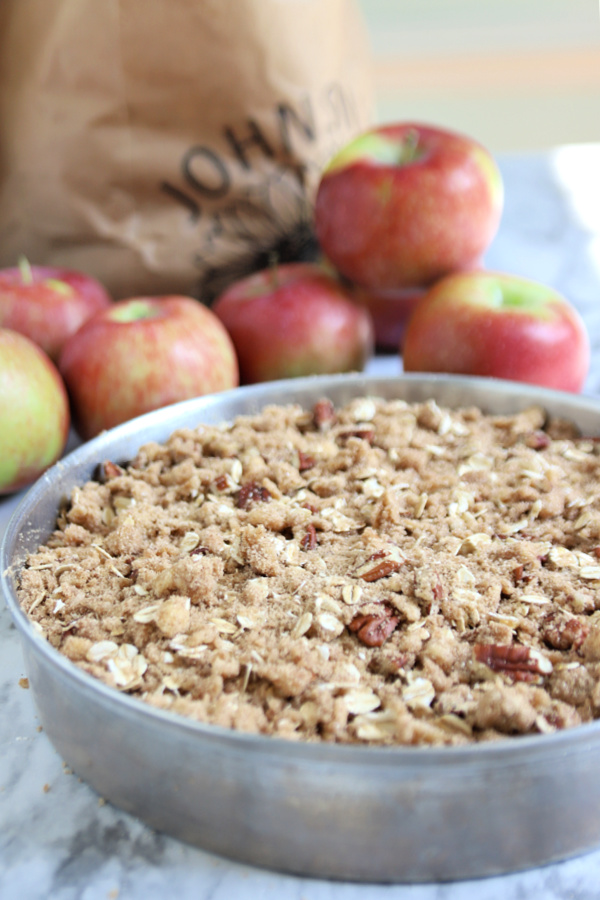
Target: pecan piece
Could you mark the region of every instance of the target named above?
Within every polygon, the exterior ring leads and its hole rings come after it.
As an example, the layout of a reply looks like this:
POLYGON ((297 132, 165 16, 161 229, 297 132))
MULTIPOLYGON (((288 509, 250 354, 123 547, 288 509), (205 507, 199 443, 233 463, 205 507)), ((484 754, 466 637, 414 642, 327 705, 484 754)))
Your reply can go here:
POLYGON ((313 411, 313 418, 315 426, 320 430, 324 430, 332 425, 336 420, 336 416, 335 409, 332 402, 328 399, 321 399, 314 404, 313 411))
POLYGON ((359 614, 353 618, 348 627, 351 632, 356 633, 358 639, 364 644, 369 647, 381 647, 393 632, 399 623, 399 617, 393 616, 391 610, 386 607, 382 607, 382 614, 359 614))
POLYGON ((386 656, 381 653, 374 656, 370 661, 367 668, 372 673, 386 676, 397 676, 402 669, 406 666, 409 661, 409 655, 406 653, 400 653, 393 656, 386 656))
POLYGON ((221 474, 215 479, 214 484, 216 489, 221 492, 225 491, 229 486, 229 480, 226 474, 221 474))
POLYGON ((540 677, 551 673, 553 669, 551 661, 535 650, 524 645, 512 644, 505 645, 495 644, 476 644, 474 648, 474 655, 477 661, 486 665, 495 672, 502 672, 512 676, 514 681, 540 681, 540 677))
POLYGON ((513 568, 512 572, 514 581, 517 583, 523 581, 524 572, 524 568, 523 564, 519 564, 513 568))
POLYGON ((439 576, 436 576, 436 581, 432 585, 432 592, 433 600, 438 603, 445 599, 445 591, 440 579, 439 576))
POLYGON ((356 428, 345 429, 339 432, 337 436, 338 441, 343 442, 348 440, 349 438, 354 437, 364 440, 371 444, 375 437, 375 433, 373 429, 369 427, 354 427, 356 428))
POLYGON ((300 543, 301 548, 306 551, 315 549, 317 545, 317 535, 315 526, 309 523, 305 534, 301 540, 300 543))
POLYGON ((541 450, 547 448, 551 443, 551 439, 547 433, 541 430, 536 430, 526 436, 525 441, 526 446, 535 450, 541 450))
POLYGON ((242 485, 238 494, 237 501, 237 507, 241 509, 247 509, 252 503, 259 502, 267 502, 271 499, 271 495, 268 489, 254 481, 250 481, 242 485))
POLYGON ((299 472, 303 472, 314 467, 315 465, 315 461, 314 457, 299 450, 298 453, 298 466, 299 472))
POLYGON ((367 561, 356 569, 355 575, 368 582, 376 581, 393 573, 399 570, 405 561, 397 548, 392 548, 389 552, 383 551, 378 551, 370 556, 367 561))
POLYGON ((551 648, 564 651, 572 648, 577 649, 582 645, 589 632, 589 625, 575 618, 558 612, 547 614, 542 624, 541 632, 543 639, 551 648))
POLYGON ((106 459, 99 467, 98 479, 101 483, 105 483, 111 479, 124 475, 125 471, 122 467, 106 459))

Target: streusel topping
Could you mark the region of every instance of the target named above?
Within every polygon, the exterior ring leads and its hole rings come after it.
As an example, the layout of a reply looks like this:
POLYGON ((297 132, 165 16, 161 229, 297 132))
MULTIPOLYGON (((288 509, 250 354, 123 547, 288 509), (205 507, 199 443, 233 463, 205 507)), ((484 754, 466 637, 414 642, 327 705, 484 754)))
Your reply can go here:
POLYGON ((297 406, 273 406, 220 427, 203 425, 176 431, 163 445, 147 443, 129 464, 106 460, 97 478, 74 490, 50 540, 27 560, 18 590, 23 608, 52 645, 91 675, 156 707, 220 726, 297 740, 383 744, 457 744, 567 728, 600 716, 600 458, 597 442, 535 407, 511 416, 489 416, 474 408, 449 410, 435 404, 362 397, 336 410, 325 397, 308 412, 297 406))

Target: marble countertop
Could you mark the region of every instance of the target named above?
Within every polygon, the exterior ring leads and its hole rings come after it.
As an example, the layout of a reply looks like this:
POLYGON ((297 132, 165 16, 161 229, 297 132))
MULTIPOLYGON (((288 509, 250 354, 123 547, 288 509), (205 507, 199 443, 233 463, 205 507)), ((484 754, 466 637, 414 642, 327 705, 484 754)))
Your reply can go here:
MULTIPOLYGON (((5 900, 154 900, 172 896, 184 900, 268 900, 460 900, 518 900, 525 897, 562 900, 600 896, 600 851, 535 870, 470 882, 418 885, 365 885, 298 878, 245 866, 209 854, 152 831, 141 822, 107 804, 67 769, 41 729, 30 693, 18 684, 25 673, 19 640, 4 604, 0 606, 0 899, 5 900)), ((488 267, 521 274, 554 285, 576 305, 588 326, 592 344, 592 365, 584 393, 600 396, 600 145, 563 146, 549 153, 500 158, 506 188, 506 206, 500 230, 486 258, 488 267)), ((399 358, 375 358, 369 369, 390 374, 402 371, 399 358)), ((0 501, 0 536, 19 500, 18 495, 0 501)))

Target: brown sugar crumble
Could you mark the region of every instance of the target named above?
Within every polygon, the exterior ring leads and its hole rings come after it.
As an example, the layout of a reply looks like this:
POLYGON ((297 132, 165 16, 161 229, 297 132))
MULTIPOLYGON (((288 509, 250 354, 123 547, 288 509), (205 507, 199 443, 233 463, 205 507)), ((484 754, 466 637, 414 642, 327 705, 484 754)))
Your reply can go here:
POLYGON ((487 415, 475 408, 448 410, 435 404, 361 397, 337 409, 324 397, 310 412, 298 406, 272 406, 228 424, 177 430, 163 445, 148 443, 128 465, 107 460, 97 478, 74 490, 49 541, 30 557, 21 575, 19 599, 34 624, 57 649, 91 675, 158 708, 228 728, 297 740, 367 744, 452 745, 565 729, 600 717, 600 444, 535 407, 510 416, 487 415))

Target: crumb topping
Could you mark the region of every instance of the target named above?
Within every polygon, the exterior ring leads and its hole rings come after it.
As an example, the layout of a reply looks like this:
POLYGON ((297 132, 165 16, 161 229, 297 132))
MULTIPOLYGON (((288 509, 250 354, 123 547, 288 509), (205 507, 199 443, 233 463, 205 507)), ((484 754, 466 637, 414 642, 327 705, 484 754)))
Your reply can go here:
POLYGON ((535 407, 511 416, 486 415, 476 408, 445 409, 432 400, 420 404, 362 396, 337 409, 324 397, 309 412, 296 405, 270 407, 227 424, 177 430, 164 444, 147 443, 127 465, 107 460, 94 480, 74 489, 50 539, 25 563, 18 592, 24 611, 53 646, 91 675, 154 706, 222 727, 298 740, 368 744, 455 745, 568 728, 600 717, 600 443, 535 407))

